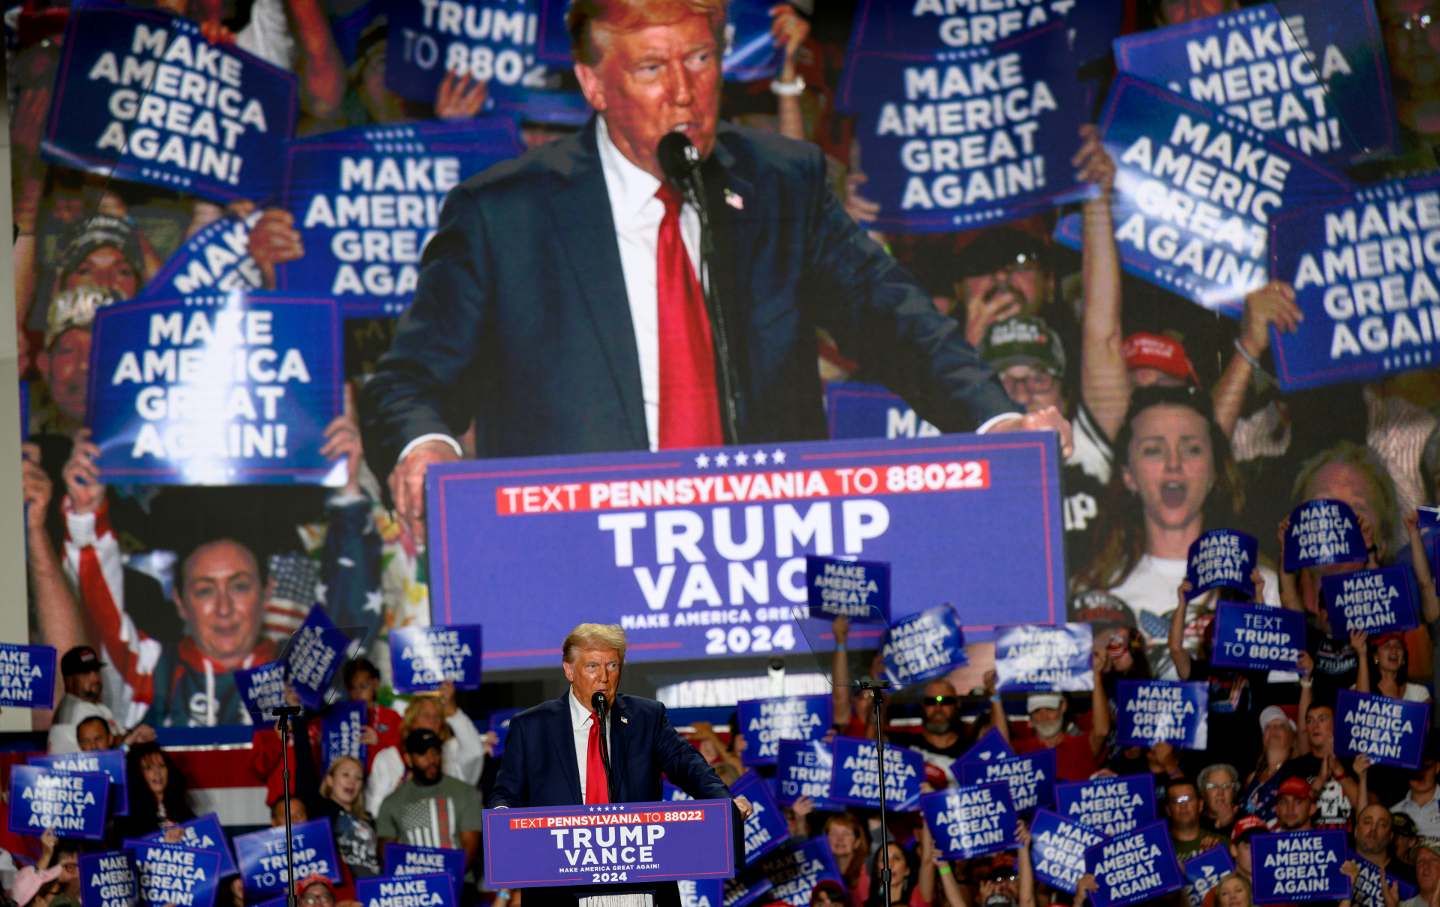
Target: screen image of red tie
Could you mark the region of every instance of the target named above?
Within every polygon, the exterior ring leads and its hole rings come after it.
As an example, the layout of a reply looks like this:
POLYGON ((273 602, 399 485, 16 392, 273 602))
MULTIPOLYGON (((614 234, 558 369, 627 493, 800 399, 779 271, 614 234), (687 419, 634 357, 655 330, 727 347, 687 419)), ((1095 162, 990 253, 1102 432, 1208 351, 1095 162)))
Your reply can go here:
POLYGON ((711 446, 723 443, 710 322, 706 311, 703 291, 683 242, 680 228, 681 196, 673 186, 665 182, 656 195, 666 205, 659 232, 657 255, 657 288, 660 392, 658 446, 663 449, 711 446))

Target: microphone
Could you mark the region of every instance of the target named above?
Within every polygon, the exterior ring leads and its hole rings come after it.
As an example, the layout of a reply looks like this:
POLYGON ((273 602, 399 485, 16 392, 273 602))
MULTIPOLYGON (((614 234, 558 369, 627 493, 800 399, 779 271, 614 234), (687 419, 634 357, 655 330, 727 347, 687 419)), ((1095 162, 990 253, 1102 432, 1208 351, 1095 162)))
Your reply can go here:
POLYGON ((657 148, 657 157, 663 172, 670 181, 683 187, 698 170, 702 162, 700 152, 683 132, 671 131, 662 137, 657 148))
POLYGON ((607 704, 607 698, 604 692, 598 691, 592 695, 591 705, 596 714, 598 722, 603 723, 606 718, 607 704))

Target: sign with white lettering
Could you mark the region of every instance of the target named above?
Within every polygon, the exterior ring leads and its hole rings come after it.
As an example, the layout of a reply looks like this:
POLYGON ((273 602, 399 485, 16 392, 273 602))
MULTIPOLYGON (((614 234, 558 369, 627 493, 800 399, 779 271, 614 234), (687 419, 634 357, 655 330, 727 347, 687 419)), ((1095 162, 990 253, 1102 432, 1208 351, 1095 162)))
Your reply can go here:
POLYGON ((0 705, 34 709, 49 709, 53 705, 55 685, 56 651, 54 647, 45 645, 34 646, 10 643, 0 643, 0 705))
POLYGON ((1342 501, 1334 499, 1314 499, 1301 504, 1289 515, 1289 528, 1285 535, 1283 565, 1285 571, 1293 573, 1303 568, 1345 563, 1364 563, 1367 559, 1367 548, 1358 518, 1352 509, 1342 501))
POLYGON ((1332 635, 1339 639, 1348 639, 1351 631, 1361 631, 1373 636, 1386 632, 1405 631, 1419 626, 1413 573, 1408 565, 1398 564, 1371 570, 1361 570, 1324 576, 1321 580, 1321 598, 1328 612, 1332 635))
POLYGON ((47 830, 53 830, 58 837, 98 840, 104 838, 110 779, 105 773, 72 773, 31 765, 16 765, 11 769, 9 799, 9 831, 39 837, 47 830))
MULTIPOLYGON (((880 805, 880 776, 878 751, 874 741, 837 735, 831 743, 833 756, 830 800, 839 803, 879 809, 880 805)), ((886 744, 884 748, 885 772, 885 803, 887 808, 899 810, 913 809, 920 796, 920 785, 924 778, 924 759, 920 754, 907 748, 886 744)))
POLYGON ((1059 890, 1074 894, 1077 881, 1085 872, 1084 856, 1087 849, 1105 840, 1105 835, 1078 823, 1070 821, 1053 812, 1042 809, 1036 812, 1030 823, 1032 869, 1039 880, 1059 890))
POLYGON ((901 619, 891 625, 882 642, 881 651, 887 680, 896 688, 903 688, 944 676, 954 669, 969 663, 965 651, 965 638, 957 612, 947 603, 901 619))
POLYGON ((1093 631, 1089 623, 1067 623, 1051 627, 1030 625, 1008 628, 999 632, 996 641, 996 655, 997 689, 1003 692, 1034 691, 1054 691, 1071 692, 1093 690, 1094 674, 1092 669, 1093 631))
POLYGON ((830 729, 833 721, 833 700, 831 694, 808 695, 755 700, 743 700, 737 703, 739 732, 744 734, 746 747, 741 755, 744 765, 772 765, 776 763, 781 741, 817 741, 822 739, 830 729))
POLYGON ((1345 830, 1297 831, 1253 836, 1250 841, 1253 871, 1253 897, 1256 904, 1345 900, 1351 896, 1351 883, 1340 867, 1350 856, 1345 830))
POLYGON ((998 782, 978 785, 964 785, 920 796, 920 804, 925 821, 934 838, 937 851, 947 860, 968 859, 987 854, 1010 850, 1017 846, 1016 834, 1019 818, 1011 800, 1009 784, 998 782))
POLYGON ((1216 609, 1212 664, 1221 667, 1255 670, 1295 671, 1300 653, 1305 652, 1306 638, 1305 614, 1277 607, 1220 601, 1216 609))
POLYGON ((1117 723, 1116 738, 1121 745, 1149 747, 1159 742, 1170 743, 1182 749, 1203 750, 1207 747, 1208 715, 1208 689, 1205 683, 1186 683, 1167 681, 1142 681, 1120 680, 1117 685, 1115 700, 1117 723))
POLYGON ((1095 907, 1117 907, 1144 902, 1181 888, 1184 882, 1172 845, 1167 825, 1162 822, 1157 822, 1091 846, 1085 853, 1086 870, 1095 877, 1099 886, 1091 898, 1095 907))
POLYGON ((888 563, 806 555, 806 583, 810 617, 829 618, 844 616, 855 622, 885 623, 889 621, 890 570, 888 563))
POLYGON ((1429 724, 1430 702, 1410 702, 1384 696, 1339 690, 1335 710, 1336 754, 1343 756, 1367 755, 1374 763, 1418 770, 1422 761, 1425 734, 1429 724))
POLYGON ((1257 563, 1258 541, 1246 533, 1228 529, 1216 529, 1204 533, 1191 544, 1188 552, 1186 577, 1192 587, 1192 596, 1217 588, 1233 589, 1250 599, 1254 597, 1255 585, 1251 575, 1257 563))
POLYGON ((391 630, 389 647, 395 688, 398 693, 437 689, 445 682, 453 683, 457 689, 475 689, 481 685, 482 628, 477 625, 457 626, 398 627, 391 630))
POLYGON ((958 762, 951 765, 962 785, 981 784, 1005 780, 1010 786, 1011 801, 1018 815, 1026 818, 1038 808, 1049 808, 1055 805, 1056 766, 1057 752, 1051 748, 1044 748, 1028 754, 985 762, 958 762))
POLYGON ((1056 786, 1057 811, 1062 817, 1112 837, 1126 833, 1155 820, 1157 815, 1154 779, 1149 775, 1128 775, 1100 778, 1083 782, 1061 783, 1056 786))

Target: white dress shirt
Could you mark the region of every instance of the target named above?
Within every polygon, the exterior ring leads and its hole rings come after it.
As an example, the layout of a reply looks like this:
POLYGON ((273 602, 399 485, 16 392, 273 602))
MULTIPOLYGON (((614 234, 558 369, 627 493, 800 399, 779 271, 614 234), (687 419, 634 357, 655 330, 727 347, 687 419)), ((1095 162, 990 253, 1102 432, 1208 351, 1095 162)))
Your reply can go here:
MULTIPOLYGON (((581 802, 584 803, 587 793, 588 746, 592 713, 589 708, 578 700, 572 687, 571 694, 568 698, 581 792, 581 802)), ((607 737, 607 754, 609 748, 608 735, 607 737)))

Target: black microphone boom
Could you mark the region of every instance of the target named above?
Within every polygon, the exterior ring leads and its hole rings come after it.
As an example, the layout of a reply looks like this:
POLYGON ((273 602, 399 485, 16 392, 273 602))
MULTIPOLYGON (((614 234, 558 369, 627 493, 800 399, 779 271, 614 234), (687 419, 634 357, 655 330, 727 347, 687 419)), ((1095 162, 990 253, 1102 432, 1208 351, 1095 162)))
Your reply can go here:
POLYGON ((604 721, 607 708, 607 698, 604 692, 598 691, 592 695, 591 704, 600 721, 604 721))

